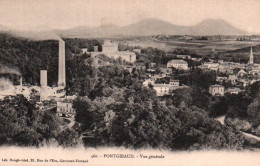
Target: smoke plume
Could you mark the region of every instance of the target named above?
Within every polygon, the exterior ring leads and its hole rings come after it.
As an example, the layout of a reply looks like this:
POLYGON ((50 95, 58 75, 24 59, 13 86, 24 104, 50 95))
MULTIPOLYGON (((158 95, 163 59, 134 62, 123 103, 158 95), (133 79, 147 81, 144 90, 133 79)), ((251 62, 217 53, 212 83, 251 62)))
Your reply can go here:
POLYGON ((15 67, 11 68, 0 63, 0 74, 10 74, 21 75, 20 71, 16 68, 15 67))
POLYGON ((55 32, 51 31, 43 31, 39 32, 31 31, 15 31, 17 32, 12 32, 13 35, 19 37, 27 38, 33 40, 59 40, 57 41, 62 40, 60 36, 58 36, 55 32))
POLYGON ((58 41, 62 40, 60 36, 58 36, 55 32, 51 31, 11 31, 11 34, 15 36, 20 37, 27 38, 33 40, 58 40, 58 41))
POLYGON ((10 34, 14 36, 19 37, 25 38, 38 41, 41 40, 58 40, 58 41, 62 40, 60 36, 55 33, 52 29, 45 26, 32 27, 29 29, 18 29, 20 28, 14 29, 4 26, 0 26, 0 31, 2 31, 10 34))
MULTIPOLYGON (((13 89, 14 88, 13 84, 9 79, 1 78, 0 79, 0 90, 4 90, 13 89)), ((0 93, 1 95, 1 91, 0 93)))

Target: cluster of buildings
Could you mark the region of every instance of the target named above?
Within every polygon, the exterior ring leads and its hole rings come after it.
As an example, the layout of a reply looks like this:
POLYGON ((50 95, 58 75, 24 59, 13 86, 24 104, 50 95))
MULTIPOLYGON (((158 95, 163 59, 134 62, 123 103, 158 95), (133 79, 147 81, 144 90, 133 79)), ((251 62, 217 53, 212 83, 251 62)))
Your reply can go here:
POLYGON ((47 70, 41 70, 40 73, 40 83, 41 87, 40 96, 41 101, 52 100, 54 100, 56 103, 57 110, 56 114, 59 116, 64 117, 74 117, 75 115, 75 111, 72 107, 72 103, 73 99, 77 96, 66 96, 66 92, 64 89, 66 85, 66 73, 65 54, 65 42, 61 39, 59 42, 59 55, 58 74, 58 86, 56 87, 49 87, 47 84, 47 70))
POLYGON ((218 84, 213 84, 215 85, 211 85, 209 88, 209 93, 213 96, 224 96, 225 93, 236 94, 240 93, 241 92, 243 91, 238 87, 232 87, 225 89, 226 88, 222 85, 218 84))
POLYGON ((29 101, 33 95, 35 95, 40 96, 40 100, 41 101, 37 102, 37 106, 41 109, 47 109, 49 108, 44 108, 44 104, 47 100, 48 101, 56 102, 57 108, 57 115, 61 116, 70 117, 74 116, 75 112, 72 108, 72 100, 67 100, 69 99, 67 98, 71 96, 66 96, 66 93, 64 89, 66 85, 66 73, 65 66, 66 68, 65 59, 65 43, 63 40, 59 40, 59 49, 58 76, 58 86, 53 87, 49 87, 47 81, 47 70, 40 70, 40 86, 33 86, 23 85, 22 78, 20 75, 20 85, 18 85, 14 86, 12 82, 8 80, 4 79, 0 79, 0 88, 1 92, 0 95, 0 99, 2 99, 7 96, 13 96, 21 94, 27 98, 29 101))
POLYGON ((249 74, 260 74, 260 64, 255 64, 254 61, 254 57, 252 49, 252 46, 251 48, 249 57, 249 61, 248 64, 239 63, 231 62, 226 62, 222 60, 217 61, 219 62, 214 62, 214 60, 210 60, 210 62, 206 62, 200 66, 199 67, 199 68, 204 69, 214 70, 218 72, 228 74, 232 74, 234 73, 236 69, 242 69, 247 70, 249 74))
POLYGON ((189 69, 187 61, 183 60, 186 59, 190 59, 192 58, 188 55, 177 55, 177 58, 181 58, 179 59, 173 59, 169 61, 168 62, 166 68, 162 67, 160 67, 160 74, 155 74, 156 72, 156 63, 150 63, 149 69, 146 69, 146 72, 149 73, 149 79, 146 79, 143 83, 144 86, 149 87, 149 86, 153 88, 156 92, 157 96, 163 96, 172 95, 174 92, 174 90, 182 88, 186 88, 189 86, 184 85, 180 86, 180 81, 175 79, 170 79, 170 76, 172 72, 172 68, 178 69, 181 70, 187 70, 189 69), (161 79, 168 79, 170 80, 162 83, 160 83, 157 81, 161 79))
POLYGON ((223 73, 227 76, 217 76, 215 80, 219 83, 215 85, 211 85, 209 89, 209 93, 214 96, 222 96, 226 93, 237 94, 242 91, 243 88, 255 82, 260 80, 260 64, 255 64, 254 61, 254 57, 252 47, 251 47, 248 64, 246 64, 230 62, 219 61, 218 63, 210 62, 205 63, 199 67, 202 69, 216 70, 219 73, 223 73), (224 83, 228 83, 232 85, 231 86, 230 88, 225 89, 223 85, 224 83))
MULTIPOLYGON (((210 62, 206 62, 197 68, 201 68, 203 70, 212 70, 216 71, 217 75, 216 80, 217 84, 211 85, 209 88, 209 93, 213 96, 222 96, 226 93, 237 94, 243 90, 248 85, 260 80, 260 64, 255 64, 254 61, 253 49, 251 47, 248 64, 237 63, 233 62, 226 62, 222 60, 216 62, 210 59, 210 62)), ((157 96, 171 95, 175 89, 187 87, 188 86, 180 86, 178 80, 172 80, 168 83, 156 83, 156 80, 162 78, 170 76, 171 72, 169 69, 176 68, 176 69, 187 70, 189 69, 186 59, 194 59, 187 55, 177 55, 177 58, 181 59, 173 59, 168 61, 166 69, 162 68, 161 74, 152 74, 156 73, 156 69, 151 62, 150 68, 145 70, 149 73, 149 78, 143 82, 143 85, 148 87, 149 85, 157 92, 157 96)))
POLYGON ((40 91, 40 87, 36 86, 23 86, 22 78, 20 75, 20 84, 18 85, 13 85, 13 83, 7 79, 2 78, 1 80, 0 78, 0 99, 2 99, 7 96, 15 96, 21 94, 22 94, 29 100, 33 91, 40 91))
POLYGON ((143 82, 143 86, 148 87, 150 86, 151 87, 156 91, 157 96, 163 96, 172 95, 176 89, 185 88, 189 87, 185 85, 180 85, 180 81, 175 79, 170 79, 172 72, 172 68, 178 69, 181 70, 187 70, 189 69, 187 61, 183 60, 186 59, 190 59, 192 58, 188 55, 177 55, 177 58, 181 58, 179 59, 173 59, 169 61, 168 62, 166 67, 160 67, 160 74, 156 74, 156 63, 150 63, 150 65, 148 69, 146 69, 146 71, 148 74, 149 79, 147 79, 143 82), (166 79, 170 80, 162 83, 159 81, 157 81, 161 79, 166 79))
POLYGON ((167 77, 163 76, 156 75, 154 76, 153 76, 148 79, 147 79, 143 82, 143 86, 148 87, 150 86, 151 87, 156 91, 156 95, 159 96, 163 96, 172 95, 175 89, 176 90, 182 88, 186 88, 188 87, 184 85, 182 86, 180 85, 180 81, 175 79, 171 79, 170 77, 166 76, 167 77), (164 80, 165 81, 160 81, 160 80, 164 80))

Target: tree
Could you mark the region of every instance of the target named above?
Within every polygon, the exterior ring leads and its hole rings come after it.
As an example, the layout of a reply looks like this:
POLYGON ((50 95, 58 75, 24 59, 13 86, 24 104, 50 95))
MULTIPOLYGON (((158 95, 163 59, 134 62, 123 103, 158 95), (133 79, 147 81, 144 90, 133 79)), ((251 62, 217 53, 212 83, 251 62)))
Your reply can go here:
POLYGON ((191 89, 189 88, 185 88, 183 89, 179 89, 175 90, 172 97, 171 96, 172 100, 173 103, 171 103, 177 107, 188 107, 192 105, 193 100, 191 94, 191 89))
MULTIPOLYGON (((172 150, 179 149, 199 149, 202 147, 208 149, 220 149, 224 148, 233 149, 238 149, 242 147, 243 139, 239 133, 231 128, 229 129, 224 127, 219 123, 210 118, 205 111, 194 106, 192 106, 192 102, 187 105, 177 108, 172 105, 166 106, 164 102, 160 102, 153 91, 148 88, 144 88, 141 86, 131 86, 128 88, 123 88, 120 93, 121 97, 117 98, 118 94, 115 93, 119 90, 113 91, 109 91, 113 94, 105 96, 101 96, 92 101, 88 99, 82 99, 75 103, 78 118, 83 119, 89 116, 88 120, 79 121, 91 134, 95 138, 98 145, 115 146, 122 146, 136 148, 150 147, 157 148, 167 148, 172 150), (97 117, 91 119, 90 116, 94 113, 98 113, 97 117), (90 121, 96 127, 92 128, 89 124, 90 121)), ((186 97, 185 92, 181 91, 179 96, 186 97)), ((191 89, 187 89, 187 91, 192 91, 191 89)), ((103 92, 106 88, 101 91, 103 92)))
POLYGON ((61 132, 58 136, 57 139, 59 144, 64 147, 74 147, 78 145, 79 145, 79 139, 78 141, 79 136, 78 132, 77 132, 72 129, 69 129, 67 128, 61 132))
MULTIPOLYGON (((48 144, 54 140, 58 140, 60 135, 62 131, 60 127, 61 123, 60 119, 56 116, 54 112, 50 111, 44 111, 37 110, 34 104, 29 101, 22 95, 18 95, 14 97, 7 97, 0 101, 0 144, 3 145, 34 146, 37 147, 48 144)), ((68 142, 72 140, 67 140, 67 145, 69 146, 72 145, 68 143, 68 142)))

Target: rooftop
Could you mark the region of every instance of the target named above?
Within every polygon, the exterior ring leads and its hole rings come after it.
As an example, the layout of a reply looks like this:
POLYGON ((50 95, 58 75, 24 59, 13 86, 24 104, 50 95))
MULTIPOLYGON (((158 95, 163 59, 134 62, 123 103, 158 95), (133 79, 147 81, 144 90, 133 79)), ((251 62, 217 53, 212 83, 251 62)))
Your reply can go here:
POLYGON ((187 62, 183 60, 178 59, 174 59, 169 61, 168 62, 168 63, 172 63, 181 64, 187 64, 187 62))
POLYGON ((225 91, 228 92, 241 92, 241 89, 239 88, 229 88, 225 91))
POLYGON ((153 87, 170 87, 170 84, 154 84, 153 87))
POLYGON ((217 84, 213 84, 215 85, 211 85, 210 87, 224 87, 224 86, 217 84))

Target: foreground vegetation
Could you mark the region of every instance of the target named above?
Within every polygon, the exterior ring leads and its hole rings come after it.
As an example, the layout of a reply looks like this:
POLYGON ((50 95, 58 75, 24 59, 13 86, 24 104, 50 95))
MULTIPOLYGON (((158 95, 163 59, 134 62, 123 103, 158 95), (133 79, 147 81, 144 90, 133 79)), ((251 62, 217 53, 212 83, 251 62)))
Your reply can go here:
POLYGON ((34 146, 38 147, 43 146, 56 146, 73 147, 80 143, 78 139, 79 135, 77 132, 72 129, 62 127, 64 122, 58 118, 53 110, 43 111, 37 110, 34 105, 21 95, 13 97, 7 97, 3 100, 0 101, 0 145, 4 145, 8 146, 10 145, 25 146, 34 146))

